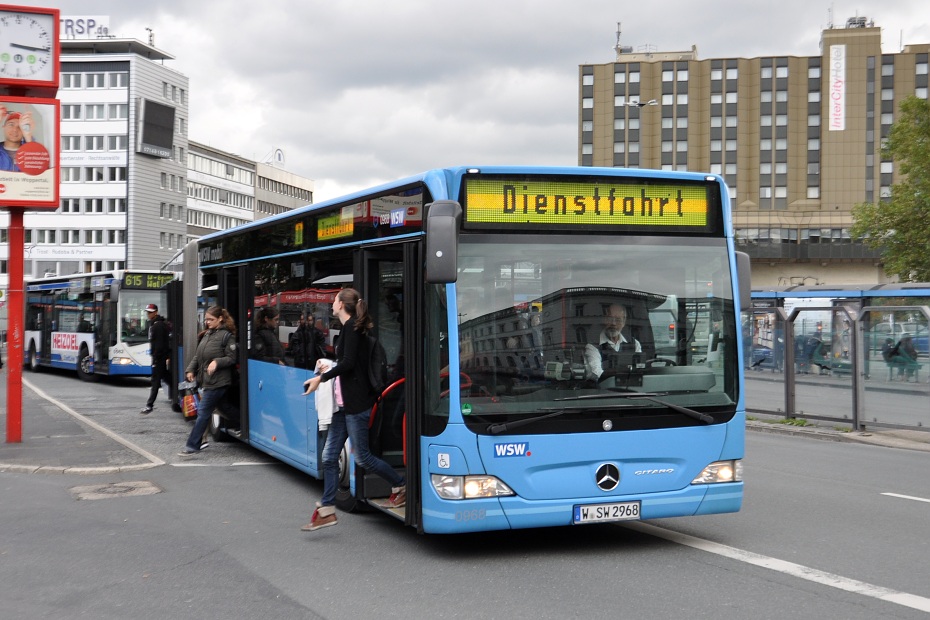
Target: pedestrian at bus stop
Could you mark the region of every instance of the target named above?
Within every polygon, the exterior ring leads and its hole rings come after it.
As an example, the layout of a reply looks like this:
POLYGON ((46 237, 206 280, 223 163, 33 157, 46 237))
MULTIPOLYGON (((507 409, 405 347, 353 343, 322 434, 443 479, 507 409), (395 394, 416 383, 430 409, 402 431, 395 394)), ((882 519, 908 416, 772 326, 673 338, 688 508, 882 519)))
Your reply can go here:
POLYGON ((209 446, 202 438, 215 408, 220 404, 228 388, 233 382, 233 375, 238 359, 238 347, 236 343, 236 328, 234 320, 224 308, 214 305, 205 312, 204 321, 206 329, 201 335, 194 357, 186 368, 186 381, 196 381, 201 390, 196 419, 183 451, 178 454, 185 457, 199 452, 209 446))
POLYGON ((388 464, 370 452, 368 438, 368 426, 371 410, 377 398, 368 378, 369 348, 366 336, 373 325, 367 310, 367 304, 354 289, 346 288, 337 293, 332 305, 333 313, 343 324, 336 343, 336 363, 323 373, 315 376, 304 383, 307 396, 317 390, 321 382, 337 380, 337 407, 329 427, 322 457, 324 488, 322 497, 312 515, 310 522, 300 528, 304 531, 311 531, 336 524, 335 503, 339 474, 339 457, 347 438, 351 438, 356 461, 364 470, 377 474, 392 484, 392 493, 387 502, 388 507, 397 508, 404 506, 406 496, 405 479, 388 464))
POLYGON ((170 397, 170 389, 168 384, 169 376, 168 368, 170 357, 170 330, 164 317, 158 314, 158 306, 154 304, 147 304, 146 311, 149 322, 148 336, 150 343, 150 350, 152 362, 151 367, 151 387, 149 396, 145 406, 141 409, 140 414, 147 414, 152 412, 160 387, 164 384, 166 394, 170 397))

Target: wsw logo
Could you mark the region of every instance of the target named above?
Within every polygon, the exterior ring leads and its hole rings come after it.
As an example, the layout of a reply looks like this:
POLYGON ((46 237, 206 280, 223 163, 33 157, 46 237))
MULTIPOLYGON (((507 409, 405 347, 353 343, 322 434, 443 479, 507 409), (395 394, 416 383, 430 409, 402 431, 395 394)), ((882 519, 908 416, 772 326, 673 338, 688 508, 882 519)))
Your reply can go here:
POLYGON ((515 443, 508 443, 494 444, 494 457, 510 457, 531 456, 528 442, 517 442, 515 443))

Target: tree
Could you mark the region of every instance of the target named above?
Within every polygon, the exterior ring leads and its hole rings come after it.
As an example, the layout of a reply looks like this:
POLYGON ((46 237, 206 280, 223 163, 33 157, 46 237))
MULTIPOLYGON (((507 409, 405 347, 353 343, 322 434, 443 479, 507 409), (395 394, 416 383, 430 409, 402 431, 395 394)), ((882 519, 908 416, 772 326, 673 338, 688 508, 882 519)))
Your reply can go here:
POLYGON ((912 96, 902 100, 899 119, 891 127, 888 139, 882 150, 883 160, 893 160, 898 166, 900 182, 892 185, 890 198, 874 204, 866 203, 855 206, 852 211, 854 222, 851 232, 852 236, 863 240, 869 247, 882 251, 885 271, 899 277, 901 281, 930 281, 930 253, 926 250, 930 242, 930 103, 926 100, 912 96))

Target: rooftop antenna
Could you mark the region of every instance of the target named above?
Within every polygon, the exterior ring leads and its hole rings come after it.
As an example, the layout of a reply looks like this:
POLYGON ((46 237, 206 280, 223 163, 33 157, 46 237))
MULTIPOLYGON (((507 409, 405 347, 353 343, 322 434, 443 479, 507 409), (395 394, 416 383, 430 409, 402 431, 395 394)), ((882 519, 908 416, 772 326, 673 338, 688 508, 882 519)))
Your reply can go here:
POLYGON ((153 47, 154 47, 155 44, 154 33, 152 29, 148 27, 144 29, 148 32, 148 44, 153 47))

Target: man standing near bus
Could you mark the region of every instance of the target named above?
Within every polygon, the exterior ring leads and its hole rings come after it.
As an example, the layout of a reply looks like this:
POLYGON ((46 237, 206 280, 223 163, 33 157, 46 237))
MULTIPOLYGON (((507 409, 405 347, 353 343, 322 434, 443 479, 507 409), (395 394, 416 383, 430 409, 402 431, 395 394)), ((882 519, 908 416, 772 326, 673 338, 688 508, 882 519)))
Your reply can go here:
POLYGON ((146 405, 140 411, 141 415, 151 413, 161 385, 164 381, 166 393, 170 395, 170 390, 167 382, 169 377, 168 370, 168 365, 170 357, 170 331, 165 318, 158 314, 158 307, 154 304, 148 304, 146 311, 149 322, 148 334, 151 348, 152 367, 151 372, 151 389, 146 405))

